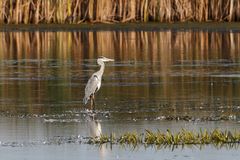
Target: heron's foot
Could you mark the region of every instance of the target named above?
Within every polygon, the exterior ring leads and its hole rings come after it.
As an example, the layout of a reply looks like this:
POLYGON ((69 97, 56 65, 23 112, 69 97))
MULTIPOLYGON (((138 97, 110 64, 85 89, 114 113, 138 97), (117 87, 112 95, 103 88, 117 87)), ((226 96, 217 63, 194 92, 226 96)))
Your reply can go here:
POLYGON ((87 109, 87 111, 86 109, 87 113, 92 114, 96 114, 96 110, 94 109, 87 109))
POLYGON ((88 111, 88 115, 93 121, 95 119, 96 113, 96 112, 92 110, 91 109, 89 113, 88 111))
POLYGON ((96 110, 95 109, 91 109, 91 113, 96 114, 96 110))

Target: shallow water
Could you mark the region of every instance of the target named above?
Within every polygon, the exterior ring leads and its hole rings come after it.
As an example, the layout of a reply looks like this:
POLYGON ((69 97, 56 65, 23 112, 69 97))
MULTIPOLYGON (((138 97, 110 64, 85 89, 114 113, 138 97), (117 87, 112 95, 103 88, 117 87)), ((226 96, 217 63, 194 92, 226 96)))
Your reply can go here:
POLYGON ((238 149, 229 150, 225 148, 219 150, 213 147, 208 146, 202 149, 178 149, 171 152, 171 148, 157 150, 150 148, 141 147, 137 150, 132 151, 131 147, 123 150, 121 146, 103 147, 105 154, 101 157, 102 151, 98 147, 74 143, 80 141, 82 136, 93 136, 113 133, 120 134, 127 131, 136 131, 140 133, 146 129, 167 131, 166 130, 178 131, 184 128, 197 131, 201 128, 213 129, 217 128, 231 130, 239 130, 240 110, 240 32, 174 31, 165 30, 156 32, 146 32, 142 31, 134 32, 108 31, 88 32, 0 32, 0 97, 0 135, 1 147, 0 152, 4 153, 5 159, 16 159, 20 157, 24 159, 31 159, 35 157, 42 159, 41 154, 48 155, 48 158, 63 159, 69 158, 76 159, 81 155, 93 159, 157 159, 161 154, 166 159, 198 159, 201 153, 203 159, 224 159, 223 154, 227 157, 233 159, 239 156, 238 149), (115 59, 115 62, 106 64, 105 72, 103 78, 102 87, 96 96, 96 114, 93 121, 86 106, 83 106, 82 101, 84 94, 84 88, 89 77, 99 68, 96 64, 96 58, 101 55, 115 59), (69 144, 65 140, 72 136, 77 137, 75 142, 69 144), (89 148, 95 152, 88 157, 90 153, 89 148), (61 137, 60 141, 56 141, 55 137, 61 137), (60 154, 52 154, 53 150, 60 154), (212 153, 209 157, 204 155, 208 154, 212 153), (10 154, 15 151, 15 155, 10 154))
POLYGON ((201 149, 194 147, 190 148, 186 147, 183 149, 180 147, 171 152, 171 148, 165 148, 161 149, 140 147, 135 150, 123 147, 113 146, 111 150, 110 147, 104 148, 105 147, 99 148, 95 146, 83 145, 78 145, 67 144, 59 146, 42 146, 34 147, 36 146, 26 148, 20 147, 11 148, 10 152, 8 148, 1 148, 0 152, 3 159, 19 159, 20 156, 23 159, 34 159, 38 160, 45 159, 47 160, 52 159, 57 159, 61 160, 70 158, 74 160, 80 159, 99 160, 123 160, 128 159, 126 160, 145 159, 162 159, 166 160, 171 159, 192 159, 197 160, 220 159, 218 160, 230 159, 237 160, 239 155, 239 149, 234 149, 222 148, 219 150, 215 148, 210 146, 206 146, 201 149), (13 151, 17 157, 13 158, 12 153, 13 151))

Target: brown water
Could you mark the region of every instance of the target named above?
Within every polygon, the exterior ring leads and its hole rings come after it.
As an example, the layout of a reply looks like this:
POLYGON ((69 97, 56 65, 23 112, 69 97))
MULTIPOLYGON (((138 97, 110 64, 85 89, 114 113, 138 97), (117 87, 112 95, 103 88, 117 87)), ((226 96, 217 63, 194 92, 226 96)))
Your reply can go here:
MULTIPOLYGON (((141 132, 148 128, 154 130, 158 129, 163 130, 169 128, 173 130, 179 130, 183 128, 194 130, 201 128, 219 128, 231 130, 239 129, 240 109, 240 32, 174 31, 164 30, 156 32, 124 32, 120 31, 76 32, 0 32, 0 120, 0 141, 6 153, 14 151, 9 146, 22 146, 34 153, 41 148, 41 152, 35 154, 40 155, 44 153, 51 155, 49 149, 57 150, 59 154, 63 148, 68 154, 72 153, 69 147, 89 155, 86 149, 90 146, 69 145, 56 148, 51 145, 46 147, 44 142, 51 143, 51 138, 57 136, 68 137, 74 135, 87 136, 114 132, 119 133, 135 130, 141 132), (92 121, 88 116, 87 106, 83 106, 82 100, 86 83, 91 74, 100 68, 96 65, 96 58, 101 55, 115 59, 115 62, 106 64, 105 72, 103 78, 102 87, 96 96, 96 121, 92 121), (29 145, 33 145, 36 149, 30 149, 29 145)), ((108 152, 125 155, 128 150, 105 148, 108 152)), ((191 158, 198 157, 197 154, 204 153, 208 150, 196 151, 193 155, 190 150, 186 149, 186 155, 191 158)), ((136 157, 123 156, 123 159, 129 159, 140 158, 141 148, 139 152, 135 150, 136 157)), ((32 157, 24 157, 25 149, 19 149, 20 158, 32 159, 32 157)), ((169 158, 174 160, 174 155, 181 151, 173 153, 169 150, 169 158)), ((238 152, 233 150, 233 158, 239 156, 238 152)), ((146 153, 151 156, 152 149, 147 149, 146 153)), ((214 153, 213 157, 220 153, 213 148, 214 153)), ((112 155, 101 159, 113 159, 112 155)), ((6 159, 12 155, 5 154, 6 159)))

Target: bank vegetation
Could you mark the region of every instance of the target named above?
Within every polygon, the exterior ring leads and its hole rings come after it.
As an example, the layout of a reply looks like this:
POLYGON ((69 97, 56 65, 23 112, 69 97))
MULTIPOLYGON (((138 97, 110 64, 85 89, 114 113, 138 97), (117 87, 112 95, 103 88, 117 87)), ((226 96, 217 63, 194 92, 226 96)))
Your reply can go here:
POLYGON ((9 24, 37 24, 42 23, 47 24, 51 23, 58 24, 76 24, 84 22, 89 22, 94 23, 99 22, 103 23, 130 22, 149 22, 154 21, 158 22, 195 21, 199 22, 208 21, 240 21, 240 0, 167 0, 0 0, 0 23, 9 24))

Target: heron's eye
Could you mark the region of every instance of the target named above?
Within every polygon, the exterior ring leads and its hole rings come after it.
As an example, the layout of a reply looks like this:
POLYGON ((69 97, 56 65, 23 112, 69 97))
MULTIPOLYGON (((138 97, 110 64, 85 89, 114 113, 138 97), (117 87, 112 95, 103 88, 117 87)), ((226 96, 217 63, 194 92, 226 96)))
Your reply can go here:
POLYGON ((100 56, 97 58, 104 58, 106 57, 100 56))

